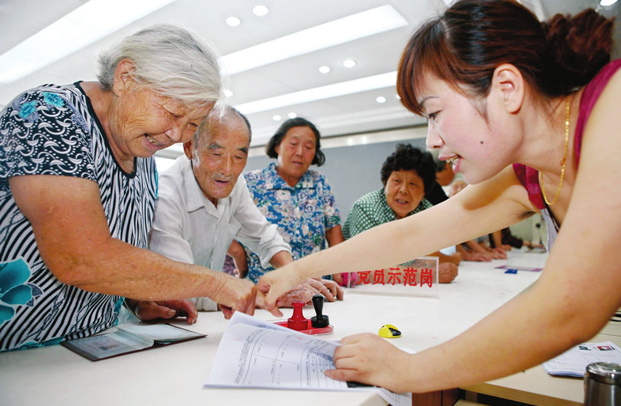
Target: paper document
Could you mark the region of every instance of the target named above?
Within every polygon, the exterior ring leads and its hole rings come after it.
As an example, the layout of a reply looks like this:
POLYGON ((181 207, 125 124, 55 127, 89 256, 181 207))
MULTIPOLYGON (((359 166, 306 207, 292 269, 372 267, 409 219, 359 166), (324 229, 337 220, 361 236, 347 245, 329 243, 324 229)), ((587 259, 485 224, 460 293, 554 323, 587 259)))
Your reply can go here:
POLYGON ((544 368, 549 375, 579 377, 583 377, 586 371, 587 365, 597 362, 604 362, 621 364, 621 348, 610 342, 605 342, 601 343, 583 343, 571 349, 557 357, 543 364, 544 368))
POLYGON ((230 323, 221 340, 214 365, 205 387, 235 387, 308 390, 363 391, 377 393, 385 400, 394 406, 411 406, 411 394, 397 394, 381 388, 333 380, 324 375, 325 370, 334 369, 333 354, 339 344, 301 333, 270 323, 266 323, 237 311, 233 316, 230 323))

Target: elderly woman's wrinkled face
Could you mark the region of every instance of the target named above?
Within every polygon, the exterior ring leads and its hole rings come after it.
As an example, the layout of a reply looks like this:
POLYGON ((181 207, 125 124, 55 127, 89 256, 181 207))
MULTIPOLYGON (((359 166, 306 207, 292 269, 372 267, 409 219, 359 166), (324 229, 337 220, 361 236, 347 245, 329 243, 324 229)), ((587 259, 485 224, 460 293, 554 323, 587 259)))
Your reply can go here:
POLYGON ((406 217, 411 212, 418 206, 424 197, 425 192, 424 187, 424 183, 422 179, 415 170, 401 170, 397 171, 393 171, 386 182, 384 189, 388 205, 393 211, 398 219, 406 217))
POLYGON ((278 156, 278 169, 288 177, 298 179, 306 173, 310 166, 315 156, 316 150, 316 138, 314 132, 308 127, 294 127, 288 130, 281 142, 275 149, 278 156))
POLYGON ((127 83, 116 95, 109 119, 109 125, 112 138, 116 145, 112 146, 121 159, 133 159, 133 157, 149 157, 159 150, 166 148, 175 143, 184 142, 190 139, 203 119, 207 116, 213 105, 186 105, 174 99, 160 95, 153 90, 145 86, 136 84, 132 79, 127 79, 127 83))

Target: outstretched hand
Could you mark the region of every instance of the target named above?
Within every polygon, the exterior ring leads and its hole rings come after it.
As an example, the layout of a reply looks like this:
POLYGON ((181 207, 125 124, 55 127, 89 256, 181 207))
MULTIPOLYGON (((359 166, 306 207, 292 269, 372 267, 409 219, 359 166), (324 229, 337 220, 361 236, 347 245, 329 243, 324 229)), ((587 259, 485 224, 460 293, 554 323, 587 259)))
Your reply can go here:
POLYGON ((281 317, 283 316, 278 307, 292 307, 294 302, 303 302, 307 304, 312 304, 312 299, 314 295, 321 294, 330 302, 343 299, 344 293, 343 289, 334 282, 329 280, 309 278, 303 283, 296 286, 284 295, 279 298, 276 305, 273 309, 268 310, 265 301, 265 295, 259 290, 257 294, 257 306, 271 312, 274 316, 281 317))
POLYGON ((337 369, 325 371, 325 375, 338 381, 353 381, 373 385, 380 386, 398 393, 404 393, 410 391, 403 379, 407 374, 403 371, 408 371, 412 356, 408 354, 374 334, 366 333, 346 337, 341 340, 341 345, 336 349, 333 358, 337 369))
POLYGON ((492 258, 492 256, 488 254, 486 254, 475 252, 470 251, 466 251, 462 253, 462 257, 464 261, 483 262, 491 262, 492 258))
MULTIPOLYGON (((327 301, 332 302, 339 300, 343 300, 344 295, 344 291, 339 284, 335 281, 325 279, 317 278, 319 279, 312 278, 308 278, 306 283, 315 289, 317 293, 321 294, 325 297, 327 301)), ((312 296, 311 298, 307 303, 312 303, 312 296)))
POLYGON ((457 277, 458 273, 458 268, 455 264, 451 263, 440 263, 439 266, 439 283, 450 283, 457 277))
POLYGON ((492 258, 493 259, 507 259, 507 256, 506 251, 501 248, 495 248, 490 251, 492 258))
POLYGON ((228 275, 222 275, 222 281, 216 293, 209 297, 218 304, 226 319, 230 319, 235 311, 239 311, 250 315, 254 314, 257 289, 251 281, 245 279, 241 279, 228 275))
POLYGON ((147 321, 158 319, 171 319, 181 317, 186 317, 188 324, 193 324, 197 321, 198 313, 194 304, 187 300, 171 300, 167 301, 140 301, 134 302, 133 312, 140 320, 147 321))
POLYGON ((257 285, 258 290, 265 295, 265 309, 273 313, 273 310, 277 310, 278 305, 278 299, 303 282, 304 282, 305 278, 300 277, 296 272, 290 269, 290 265, 276 270, 272 271, 265 274, 261 277, 257 285))

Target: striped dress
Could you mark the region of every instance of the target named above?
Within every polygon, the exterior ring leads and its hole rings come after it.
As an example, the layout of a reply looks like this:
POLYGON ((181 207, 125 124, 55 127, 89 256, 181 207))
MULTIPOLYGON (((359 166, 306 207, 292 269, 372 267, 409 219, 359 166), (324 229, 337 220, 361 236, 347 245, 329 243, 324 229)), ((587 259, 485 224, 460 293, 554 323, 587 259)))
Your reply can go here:
POLYGON ((154 159, 135 158, 134 173, 125 173, 115 160, 101 126, 85 93, 78 83, 67 86, 45 85, 25 92, 13 100, 0 114, 0 351, 39 346, 91 335, 116 324, 119 311, 124 299, 118 296, 89 292, 62 283, 50 272, 39 253, 31 225, 16 205, 9 184, 9 178, 16 176, 41 175, 72 176, 90 180, 98 184, 103 208, 112 237, 141 248, 147 248, 148 234, 152 221, 157 191, 157 176, 154 159))

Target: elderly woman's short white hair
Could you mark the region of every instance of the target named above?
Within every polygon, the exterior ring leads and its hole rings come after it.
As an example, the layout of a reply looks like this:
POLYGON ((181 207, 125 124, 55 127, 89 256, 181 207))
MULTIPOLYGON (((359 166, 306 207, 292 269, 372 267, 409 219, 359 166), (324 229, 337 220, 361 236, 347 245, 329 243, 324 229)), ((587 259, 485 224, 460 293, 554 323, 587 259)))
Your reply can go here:
POLYGON ((100 70, 97 76, 104 90, 111 90, 114 83, 114 73, 119 63, 126 58, 130 60, 137 66, 132 76, 136 82, 148 86, 160 94, 187 103, 207 104, 223 100, 220 70, 218 63, 219 52, 212 45, 184 28, 169 24, 160 24, 151 26, 123 39, 109 50, 101 53, 99 57, 100 70))

